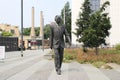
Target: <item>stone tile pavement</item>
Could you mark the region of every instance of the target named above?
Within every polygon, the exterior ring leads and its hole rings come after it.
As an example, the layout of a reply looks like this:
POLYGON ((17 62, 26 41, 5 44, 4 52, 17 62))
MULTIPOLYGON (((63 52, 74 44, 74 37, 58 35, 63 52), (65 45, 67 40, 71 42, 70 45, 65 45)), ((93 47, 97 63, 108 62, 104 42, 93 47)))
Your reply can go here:
POLYGON ((50 49, 46 49, 44 52, 41 50, 27 50, 23 52, 24 56, 25 57, 21 57, 20 54, 21 54, 20 51, 10 52, 6 52, 6 59, 5 57, 4 61, 0 60, 0 80, 120 80, 120 65, 114 64, 112 63, 108 64, 114 68, 115 69, 109 70, 103 69, 99 69, 95 67, 90 64, 80 64, 76 62, 67 63, 63 63, 62 68, 62 75, 57 75, 54 68, 54 61, 52 60, 48 60, 43 57, 45 54, 49 53, 50 49))

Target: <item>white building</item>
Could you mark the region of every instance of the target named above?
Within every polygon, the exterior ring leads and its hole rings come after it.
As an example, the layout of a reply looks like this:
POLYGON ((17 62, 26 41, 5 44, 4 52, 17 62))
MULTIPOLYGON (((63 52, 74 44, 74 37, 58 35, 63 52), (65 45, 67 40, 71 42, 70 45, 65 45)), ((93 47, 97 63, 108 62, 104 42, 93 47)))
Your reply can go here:
POLYGON ((113 45, 120 43, 120 36, 119 38, 120 32, 120 0, 110 0, 110 4, 111 2, 110 7, 110 11, 111 23, 112 27, 110 31, 111 32, 110 35, 110 44, 113 45))
POLYGON ((81 7, 83 2, 85 1, 83 0, 72 0, 72 43, 74 45, 79 44, 76 40, 77 38, 75 34, 73 34, 73 32, 76 32, 75 28, 77 27, 76 24, 76 19, 78 19, 79 14, 80 10, 80 6, 81 7))
MULTIPOLYGON (((120 0, 108 0, 110 2, 110 6, 106 9, 106 12, 109 12, 109 14, 111 22, 112 27, 110 31, 110 35, 108 39, 107 37, 107 43, 108 43, 112 46, 116 45, 116 44, 120 43, 120 36, 119 38, 120 30, 120 0)), ((72 32, 73 32, 77 31, 74 29, 77 27, 76 24, 76 19, 80 18, 78 17, 79 15, 80 10, 81 12, 80 8, 82 5, 84 1, 85 0, 72 0, 72 32)), ((91 0, 89 1, 93 4, 92 8, 95 10, 96 10, 106 1, 108 1, 106 0, 91 0)), ((78 44, 78 42, 76 42, 76 38, 77 39, 75 35, 72 33, 72 44, 78 44)))

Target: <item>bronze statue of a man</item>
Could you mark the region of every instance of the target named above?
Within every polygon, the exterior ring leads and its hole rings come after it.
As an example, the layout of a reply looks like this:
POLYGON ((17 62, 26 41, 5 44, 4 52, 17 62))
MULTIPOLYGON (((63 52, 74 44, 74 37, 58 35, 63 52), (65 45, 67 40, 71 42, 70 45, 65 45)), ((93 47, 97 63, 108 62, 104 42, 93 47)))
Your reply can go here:
POLYGON ((62 21, 61 16, 56 15, 55 18, 55 22, 52 22, 50 25, 51 34, 50 35, 50 48, 52 49, 53 48, 54 49, 55 59, 55 65, 56 71, 58 75, 61 75, 61 69, 63 58, 65 44, 64 41, 64 34, 65 36, 66 42, 68 42, 71 46, 71 43, 69 35, 65 26, 66 25, 61 24, 62 21))

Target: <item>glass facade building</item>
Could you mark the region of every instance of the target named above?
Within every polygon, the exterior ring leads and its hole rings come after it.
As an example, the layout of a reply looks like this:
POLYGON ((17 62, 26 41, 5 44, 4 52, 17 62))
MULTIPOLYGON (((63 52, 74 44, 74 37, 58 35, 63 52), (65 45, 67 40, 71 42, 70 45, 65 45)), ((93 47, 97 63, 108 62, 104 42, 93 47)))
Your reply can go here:
POLYGON ((89 0, 91 4, 91 9, 94 11, 96 11, 100 9, 100 0, 89 0))

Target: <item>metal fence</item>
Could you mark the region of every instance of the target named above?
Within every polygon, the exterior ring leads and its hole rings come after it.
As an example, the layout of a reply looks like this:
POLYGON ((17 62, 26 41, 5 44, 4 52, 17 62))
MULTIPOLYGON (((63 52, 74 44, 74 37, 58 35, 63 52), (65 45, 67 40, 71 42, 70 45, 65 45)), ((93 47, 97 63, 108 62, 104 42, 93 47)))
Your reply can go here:
POLYGON ((5 46, 5 51, 17 51, 18 49, 18 37, 0 37, 0 46, 5 46))

